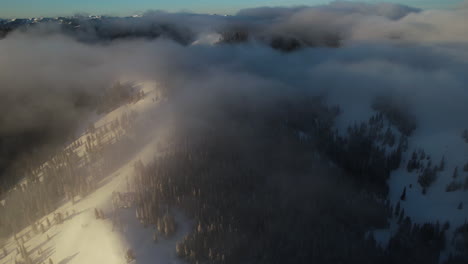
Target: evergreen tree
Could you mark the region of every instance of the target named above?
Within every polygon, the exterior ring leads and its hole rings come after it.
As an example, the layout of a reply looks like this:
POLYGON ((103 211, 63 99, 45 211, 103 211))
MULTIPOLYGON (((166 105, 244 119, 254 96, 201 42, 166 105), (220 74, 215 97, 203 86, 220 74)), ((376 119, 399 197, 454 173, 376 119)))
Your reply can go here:
POLYGON ((405 201, 406 199, 406 187, 404 187, 403 191, 400 197, 400 200, 405 201))
POLYGON ((395 208, 395 213, 394 211, 395 216, 399 216, 400 212, 400 202, 398 202, 395 208))
POLYGON ((97 208, 94 208, 95 219, 100 219, 100 217, 101 219, 100 214, 97 208))
POLYGON ((457 165, 454 169, 452 176, 453 179, 456 179, 458 176, 458 167, 457 165))
POLYGON ((456 181, 452 181, 451 183, 446 186, 446 192, 451 192, 456 191, 462 188, 463 186, 464 185, 460 182, 456 181))
POLYGON ((443 156, 440 162, 438 169, 439 171, 443 171, 445 168, 445 156, 443 156))

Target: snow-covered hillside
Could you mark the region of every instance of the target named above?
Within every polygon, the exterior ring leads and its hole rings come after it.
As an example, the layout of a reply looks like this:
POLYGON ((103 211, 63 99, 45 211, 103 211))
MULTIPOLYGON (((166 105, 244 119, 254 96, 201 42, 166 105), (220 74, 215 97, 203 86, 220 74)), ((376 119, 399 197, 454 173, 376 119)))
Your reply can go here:
MULTIPOLYGON (((445 127, 434 126, 433 120, 425 120, 421 119, 415 131, 408 139, 408 150, 403 153, 400 167, 392 172, 388 181, 389 191, 388 198, 392 207, 403 213, 404 217, 409 217, 412 223, 420 225, 428 223, 434 224, 439 223, 441 227, 448 224, 448 228, 446 232, 446 247, 440 257, 440 261, 445 261, 449 255, 455 253, 453 247, 454 231, 468 221, 468 196, 462 185, 468 181, 468 173, 464 167, 468 160, 468 144, 462 136, 463 124, 452 123, 445 127), (443 168, 437 172, 434 180, 425 190, 418 181, 419 177, 423 172, 424 166, 440 166, 443 162, 443 168), (413 153, 417 153, 419 159, 423 167, 410 172, 407 167, 409 162, 412 158, 413 153), (448 186, 455 181, 461 185, 455 190, 448 191, 448 186), (425 152, 422 158, 420 152, 425 152)), ((375 230, 373 233, 377 241, 383 246, 387 246, 390 239, 398 232, 399 222, 403 217, 399 217, 399 213, 391 218, 389 228, 382 230, 375 230)), ((369 108, 365 114, 361 113, 361 119, 357 116, 351 116, 345 108, 345 115, 338 118, 338 125, 342 130, 353 123, 348 120, 357 120, 364 123, 372 112, 369 108)))
MULTIPOLYGON (((179 263, 175 250, 176 242, 190 231, 191 224, 181 212, 174 212, 178 228, 176 234, 169 238, 162 238, 155 242, 153 240, 154 227, 145 227, 135 218, 135 208, 116 207, 114 200, 117 192, 128 192, 128 184, 134 173, 133 165, 135 161, 149 162, 155 156, 157 134, 149 134, 142 133, 138 135, 147 135, 145 142, 125 163, 119 165, 117 169, 101 179, 96 190, 84 197, 75 197, 73 202, 69 201, 65 202, 52 213, 38 221, 38 225, 43 227, 36 233, 31 225, 15 235, 17 239, 24 243, 24 247, 33 263, 56 263, 61 264, 84 263, 92 264, 113 263, 126 263, 126 253, 130 248, 134 253, 137 263, 179 263), (96 219, 95 210, 103 211, 104 219, 96 219), (62 214, 63 222, 57 220, 57 214, 62 214)), ((98 117, 95 123, 95 127, 99 127, 110 122, 124 113, 132 111, 136 112, 140 121, 152 115, 160 103, 157 99, 155 83, 148 82, 140 84, 146 95, 143 99, 133 104, 126 104, 105 115, 98 117)), ((12 236, 4 242, 7 255, 0 258, 0 264, 27 262, 17 249, 19 245, 12 236)), ((83 155, 84 146, 75 149, 78 155, 83 155)), ((86 131, 81 137, 87 137, 86 131)))

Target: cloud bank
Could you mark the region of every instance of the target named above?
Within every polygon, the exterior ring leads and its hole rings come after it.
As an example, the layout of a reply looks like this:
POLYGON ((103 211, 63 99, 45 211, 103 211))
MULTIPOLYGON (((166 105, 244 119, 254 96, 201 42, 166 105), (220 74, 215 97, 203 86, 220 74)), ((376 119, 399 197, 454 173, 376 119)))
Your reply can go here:
POLYGON ((103 20, 97 31, 93 23, 84 18, 76 18, 80 26, 73 30, 49 23, 16 30, 0 41, 0 136, 2 140, 2 167, 7 168, 19 156, 41 146, 54 142, 58 135, 68 135, 92 110, 86 104, 115 81, 121 79, 156 80, 172 98, 174 111, 190 110, 195 117, 218 111, 218 107, 237 95, 260 105, 276 97, 310 95, 321 95, 331 105, 339 105, 343 110, 337 125, 341 128, 370 116, 372 103, 378 96, 388 96, 399 102, 417 119, 418 127, 416 134, 430 131, 432 140, 443 140, 442 134, 459 134, 468 123, 466 99, 468 95, 466 72, 468 68, 468 34, 464 28, 468 15, 468 9, 446 10, 420 10, 400 5, 384 4, 375 5, 351 2, 335 2, 328 5, 315 7, 265 8, 246 9, 231 17, 155 12, 148 12, 143 18, 126 20, 113 19, 103 20), (299 48, 289 54, 271 48, 272 40, 279 39, 299 48), (247 37, 238 42, 222 42, 223 32, 245 32, 247 37), (32 137, 31 143, 20 148, 16 147, 32 137), (105 38, 102 42, 102 33, 118 37, 105 38), (156 29, 152 38, 146 33, 156 29), (121 32, 133 33, 127 36, 121 32))

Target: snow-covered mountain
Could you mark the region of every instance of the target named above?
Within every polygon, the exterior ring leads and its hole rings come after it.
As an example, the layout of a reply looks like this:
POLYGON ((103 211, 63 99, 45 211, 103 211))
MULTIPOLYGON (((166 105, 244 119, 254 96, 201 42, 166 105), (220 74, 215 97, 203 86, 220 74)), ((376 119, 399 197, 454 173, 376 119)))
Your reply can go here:
POLYGON ((154 12, 123 18, 96 16, 3 20, 4 37, 0 42, 0 68, 0 169, 4 170, 0 192, 0 263, 118 263, 122 262, 207 263, 319 263, 452 264, 468 262, 468 128, 467 105, 468 35, 464 27, 468 10, 420 10, 398 5, 337 2, 320 7, 252 8, 231 16, 154 12))

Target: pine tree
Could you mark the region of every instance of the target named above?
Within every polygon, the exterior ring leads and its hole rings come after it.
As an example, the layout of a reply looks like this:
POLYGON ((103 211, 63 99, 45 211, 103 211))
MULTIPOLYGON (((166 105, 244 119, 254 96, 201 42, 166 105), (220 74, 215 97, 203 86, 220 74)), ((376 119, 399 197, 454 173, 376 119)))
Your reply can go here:
POLYGON ((445 156, 443 156, 440 162, 438 169, 439 171, 443 171, 445 168, 445 156))
POLYGON ((404 187, 404 189, 400 197, 400 200, 405 201, 406 199, 406 187, 404 187))
POLYGON ((449 192, 451 192, 456 191, 462 188, 463 186, 463 184, 461 182, 453 181, 451 183, 446 186, 446 190, 444 191, 449 192))
POLYGON ((454 169, 452 176, 453 179, 456 179, 458 176, 458 167, 457 165, 454 169))
POLYGON ((399 216, 400 212, 400 202, 398 202, 395 208, 395 216, 399 216))

